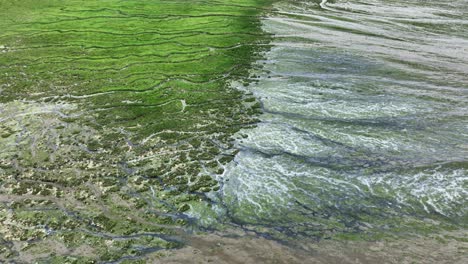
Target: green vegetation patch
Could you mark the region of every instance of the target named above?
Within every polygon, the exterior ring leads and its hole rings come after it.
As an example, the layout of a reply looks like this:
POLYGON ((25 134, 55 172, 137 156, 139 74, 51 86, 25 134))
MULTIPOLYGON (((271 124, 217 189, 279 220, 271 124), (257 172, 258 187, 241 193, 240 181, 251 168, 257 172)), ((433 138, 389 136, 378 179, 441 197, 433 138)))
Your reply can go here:
POLYGON ((259 17, 269 6, 269 0, 171 1, 115 1, 0 0, 0 167, 0 259, 26 262, 33 260, 49 263, 111 261, 138 259, 158 250, 182 246, 177 236, 194 223, 194 210, 208 204, 205 193, 219 190, 219 185, 211 176, 223 172, 223 166, 232 159, 231 136, 240 129, 252 124, 258 107, 254 101, 229 85, 232 80, 246 81, 251 64, 268 45, 269 37, 262 33, 259 17))

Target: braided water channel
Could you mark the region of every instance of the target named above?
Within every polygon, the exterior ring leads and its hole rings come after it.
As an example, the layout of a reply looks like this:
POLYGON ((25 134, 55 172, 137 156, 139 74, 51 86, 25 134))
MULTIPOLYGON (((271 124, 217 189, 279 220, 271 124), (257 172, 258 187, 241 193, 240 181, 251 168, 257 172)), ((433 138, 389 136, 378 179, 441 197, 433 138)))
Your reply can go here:
POLYGON ((339 1, 282 1, 276 5, 276 11, 263 21, 264 30, 275 35, 272 48, 258 64, 263 65, 263 71, 253 73, 259 82, 243 88, 253 93, 261 101, 264 114, 256 128, 241 131, 237 144, 240 152, 220 179, 223 183, 223 198, 227 215, 239 225, 281 239, 315 238, 352 239, 375 239, 442 232, 448 230, 465 230, 467 226, 468 164, 468 106, 468 20, 468 5, 466 1, 381 1, 377 0, 339 1))

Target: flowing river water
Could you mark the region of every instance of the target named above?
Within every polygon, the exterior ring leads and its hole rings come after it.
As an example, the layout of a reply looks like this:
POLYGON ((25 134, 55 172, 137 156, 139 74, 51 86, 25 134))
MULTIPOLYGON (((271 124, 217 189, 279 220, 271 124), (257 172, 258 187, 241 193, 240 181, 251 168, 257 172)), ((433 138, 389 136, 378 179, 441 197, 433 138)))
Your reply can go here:
POLYGON ((225 212, 235 223, 277 238, 343 238, 397 236, 466 228, 467 219, 468 171, 468 76, 468 2, 464 0, 446 1, 383 1, 377 0, 345 1, 324 1, 284 1, 277 4, 275 12, 263 21, 265 31, 274 35, 272 48, 258 64, 263 66, 263 71, 253 73, 258 83, 241 88, 253 93, 261 102, 264 113, 258 126, 241 132, 237 144, 240 152, 222 177, 225 212))

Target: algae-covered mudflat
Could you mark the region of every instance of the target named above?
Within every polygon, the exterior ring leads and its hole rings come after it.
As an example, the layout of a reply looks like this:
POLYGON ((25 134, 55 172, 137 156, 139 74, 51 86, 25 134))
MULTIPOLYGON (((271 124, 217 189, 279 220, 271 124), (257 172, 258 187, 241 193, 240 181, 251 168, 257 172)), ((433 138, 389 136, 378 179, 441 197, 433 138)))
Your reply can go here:
POLYGON ((125 0, 0 0, 0 263, 443 263, 466 263, 467 250, 468 174, 468 98, 467 1, 367 0, 125 0))
POLYGON ((136 258, 161 249, 179 247, 180 243, 175 236, 193 224, 191 215, 210 210, 204 193, 219 190, 219 185, 213 178, 234 155, 229 145, 233 133, 255 121, 252 116, 259 110, 252 97, 228 87, 231 80, 247 81, 250 65, 268 38, 260 31, 259 16, 268 6, 268 0, 198 1, 115 1, 0 0, 0 259, 20 262, 113 261, 136 258))

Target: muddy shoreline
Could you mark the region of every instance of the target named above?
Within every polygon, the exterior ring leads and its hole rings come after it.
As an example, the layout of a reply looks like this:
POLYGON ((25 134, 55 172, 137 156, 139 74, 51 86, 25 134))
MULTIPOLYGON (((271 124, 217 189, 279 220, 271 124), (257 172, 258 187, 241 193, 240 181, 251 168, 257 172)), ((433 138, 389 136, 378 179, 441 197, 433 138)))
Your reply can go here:
POLYGON ((468 232, 464 231, 447 232, 443 234, 430 236, 421 236, 370 242, 362 241, 346 241, 324 240, 317 242, 304 242, 299 246, 290 246, 243 232, 231 230, 222 233, 218 232, 207 234, 200 234, 192 236, 187 240, 187 246, 181 249, 159 252, 157 256, 149 257, 148 262, 169 264, 184 263, 224 263, 228 264, 255 263, 272 263, 297 264, 302 263, 321 264, 336 263, 363 264, 386 263, 440 263, 461 264, 467 262, 468 243, 466 239, 468 232))

